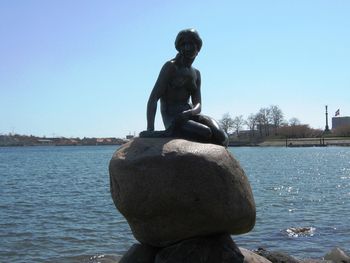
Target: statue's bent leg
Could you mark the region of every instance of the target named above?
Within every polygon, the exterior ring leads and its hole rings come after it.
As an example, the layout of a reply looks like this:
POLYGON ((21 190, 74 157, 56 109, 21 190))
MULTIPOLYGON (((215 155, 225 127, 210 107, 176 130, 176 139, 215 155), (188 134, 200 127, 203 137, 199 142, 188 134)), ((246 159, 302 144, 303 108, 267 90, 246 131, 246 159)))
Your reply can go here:
POLYGON ((212 141, 213 143, 221 145, 225 147, 229 146, 228 145, 228 137, 226 133, 213 118, 210 117, 205 115, 197 115, 192 118, 193 120, 203 124, 211 129, 212 135, 213 136, 212 141))
POLYGON ((179 127, 179 132, 183 137, 196 140, 208 142, 210 141, 212 137, 212 133, 211 129, 207 126, 201 123, 191 120, 189 120, 179 127))

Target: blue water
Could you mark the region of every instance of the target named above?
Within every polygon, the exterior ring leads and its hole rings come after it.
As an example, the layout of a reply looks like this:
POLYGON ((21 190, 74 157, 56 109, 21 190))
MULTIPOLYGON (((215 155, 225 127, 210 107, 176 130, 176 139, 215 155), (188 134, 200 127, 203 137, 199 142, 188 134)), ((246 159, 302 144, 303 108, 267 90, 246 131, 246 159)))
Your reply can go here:
MULTIPOLYGON (((0 148, 0 262, 102 262, 104 258, 110 260, 126 251, 135 241, 125 220, 116 210, 109 193, 108 163, 117 146, 93 146, 91 147, 36 147, 0 148)), ((350 148, 335 147, 315 148, 272 148, 229 148, 243 166, 251 183, 257 207, 257 220, 254 230, 247 234, 233 237, 239 246, 254 249, 261 247, 273 250, 281 250, 301 258, 320 258, 333 247, 340 247, 350 252, 350 148), (287 231, 292 227, 310 227, 312 231, 301 235, 292 235, 287 231)))

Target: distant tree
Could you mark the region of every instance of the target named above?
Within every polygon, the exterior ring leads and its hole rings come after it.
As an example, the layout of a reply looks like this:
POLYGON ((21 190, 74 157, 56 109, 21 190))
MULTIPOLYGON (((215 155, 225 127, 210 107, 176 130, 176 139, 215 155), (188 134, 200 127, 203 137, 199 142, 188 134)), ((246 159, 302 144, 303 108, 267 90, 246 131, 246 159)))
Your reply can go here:
POLYGON ((306 124, 297 124, 297 120, 292 121, 294 122, 290 122, 294 125, 289 125, 287 124, 283 125, 278 128, 278 134, 284 136, 288 138, 314 138, 319 137, 321 136, 323 131, 319 129, 316 129, 310 128, 310 126, 306 124))
POLYGON ((289 131, 288 137, 294 138, 301 137, 300 134, 302 130, 305 130, 300 126, 302 126, 298 118, 294 117, 292 117, 289 121, 290 128, 289 131))
POLYGON ((322 130, 310 128, 309 125, 303 124, 297 124, 293 125, 285 125, 278 128, 278 134, 290 138, 305 138, 318 137, 322 134, 322 130))
POLYGON ((239 132, 243 126, 245 122, 242 115, 238 115, 240 116, 236 116, 233 120, 233 128, 234 128, 237 135, 238 137, 239 133, 239 132))
POLYGON ((274 132, 276 136, 277 134, 277 132, 278 126, 279 128, 283 121, 283 113, 281 109, 276 105, 272 105, 270 106, 270 110, 271 120, 274 128, 274 132))
POLYGON ((223 130, 224 130, 228 135, 230 131, 231 132, 234 127, 234 123, 232 118, 229 113, 225 113, 221 119, 220 118, 219 123, 223 130))
POLYGON ((250 131, 250 135, 253 136, 255 135, 255 129, 257 122, 257 118, 255 114, 250 114, 245 122, 245 123, 248 127, 250 131))
POLYGON ((269 135, 271 120, 271 112, 270 108, 261 108, 258 113, 257 112, 256 119, 258 124, 260 135, 261 136, 267 136, 269 135))
POLYGON ((264 120, 264 116, 259 112, 255 115, 255 119, 256 123, 259 133, 260 137, 264 136, 263 135, 264 120))
POLYGON ((319 129, 310 128, 308 132, 308 137, 321 137, 322 133, 323 135, 323 130, 319 129))
POLYGON ((294 117, 289 120, 289 125, 291 126, 295 126, 300 125, 300 120, 298 118, 294 117))
POLYGON ((298 125, 292 126, 293 133, 292 136, 298 138, 304 138, 308 137, 309 132, 310 128, 309 125, 304 124, 300 124, 298 125))

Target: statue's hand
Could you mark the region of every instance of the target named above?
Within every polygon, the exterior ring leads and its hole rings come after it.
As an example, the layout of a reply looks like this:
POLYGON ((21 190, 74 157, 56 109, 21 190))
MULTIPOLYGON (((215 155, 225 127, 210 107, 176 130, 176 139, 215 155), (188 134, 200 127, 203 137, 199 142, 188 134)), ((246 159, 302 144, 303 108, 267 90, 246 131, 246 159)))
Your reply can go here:
POLYGON ((193 114, 192 115, 192 110, 186 110, 179 114, 179 118, 180 118, 184 121, 188 120, 193 114))
POLYGON ((187 120, 193 115, 191 110, 185 110, 187 111, 183 111, 181 114, 181 117, 185 120, 187 120))
POLYGON ((190 111, 183 111, 183 112, 179 114, 175 117, 174 122, 175 126, 177 126, 181 125, 191 117, 189 116, 193 116, 192 115, 190 111))

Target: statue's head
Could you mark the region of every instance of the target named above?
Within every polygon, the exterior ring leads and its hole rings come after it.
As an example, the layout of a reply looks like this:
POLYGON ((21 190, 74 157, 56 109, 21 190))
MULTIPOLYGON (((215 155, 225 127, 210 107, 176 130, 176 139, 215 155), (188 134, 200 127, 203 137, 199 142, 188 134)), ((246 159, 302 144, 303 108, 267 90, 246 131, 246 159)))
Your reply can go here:
POLYGON ((186 41, 190 40, 194 42, 197 48, 198 53, 199 52, 202 46, 202 40, 199 35, 197 31, 194 29, 187 29, 180 31, 177 36, 175 41, 175 45, 176 49, 180 52, 180 48, 184 41, 186 41))

